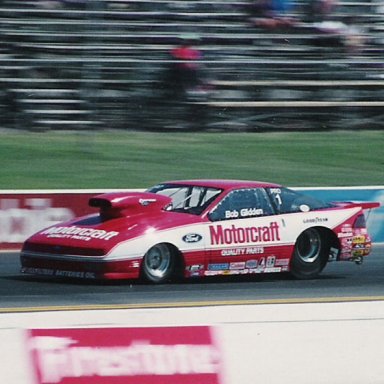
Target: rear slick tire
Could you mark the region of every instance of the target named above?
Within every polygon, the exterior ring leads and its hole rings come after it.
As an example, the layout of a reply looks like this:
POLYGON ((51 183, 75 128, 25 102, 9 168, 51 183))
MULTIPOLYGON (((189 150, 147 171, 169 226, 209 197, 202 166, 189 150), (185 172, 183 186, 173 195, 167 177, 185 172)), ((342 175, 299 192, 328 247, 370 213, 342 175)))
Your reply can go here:
POLYGON ((317 277, 325 267, 329 251, 329 247, 326 240, 319 230, 315 228, 310 228, 301 233, 296 242, 291 262, 291 274, 298 279, 312 279, 317 277))

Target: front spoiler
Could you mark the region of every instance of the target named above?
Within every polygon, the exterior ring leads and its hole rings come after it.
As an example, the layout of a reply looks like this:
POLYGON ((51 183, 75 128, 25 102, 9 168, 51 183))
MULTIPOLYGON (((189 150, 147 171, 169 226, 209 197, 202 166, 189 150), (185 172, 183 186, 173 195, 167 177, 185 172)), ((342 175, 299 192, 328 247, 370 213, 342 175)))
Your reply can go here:
POLYGON ((123 260, 113 261, 103 260, 93 261, 70 258, 68 261, 64 258, 49 258, 45 256, 41 257, 37 256, 29 256, 22 254, 20 258, 21 262, 21 273, 26 274, 44 277, 59 278, 69 278, 93 280, 139 279, 140 272, 141 260, 123 260))

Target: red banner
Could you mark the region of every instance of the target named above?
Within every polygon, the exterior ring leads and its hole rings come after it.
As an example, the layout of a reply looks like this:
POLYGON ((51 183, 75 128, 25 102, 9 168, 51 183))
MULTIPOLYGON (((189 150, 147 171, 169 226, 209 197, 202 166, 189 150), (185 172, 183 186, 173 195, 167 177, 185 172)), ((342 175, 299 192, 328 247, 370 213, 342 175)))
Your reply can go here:
POLYGON ((72 218, 90 213, 96 212, 95 208, 88 207, 88 199, 98 193, 13 193, 11 194, 0 194, 0 249, 20 249, 21 245, 28 237, 44 228, 72 218))
POLYGON ((214 340, 211 327, 205 326, 192 327, 132 328, 94 328, 72 329, 44 329, 28 331, 28 345, 37 384, 181 384, 220 384, 222 363, 220 351, 214 340))

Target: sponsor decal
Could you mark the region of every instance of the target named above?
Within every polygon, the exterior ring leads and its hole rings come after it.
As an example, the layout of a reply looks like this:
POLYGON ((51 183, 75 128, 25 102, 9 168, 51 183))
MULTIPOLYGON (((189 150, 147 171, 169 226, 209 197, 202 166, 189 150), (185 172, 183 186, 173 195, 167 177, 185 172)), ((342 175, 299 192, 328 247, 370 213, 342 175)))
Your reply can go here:
POLYGON ((248 273, 253 274, 260 274, 264 272, 262 269, 256 268, 252 268, 248 270, 248 273))
POLYGON ((39 275, 43 276, 60 277, 73 278, 96 279, 96 275, 92 272, 74 271, 59 270, 53 269, 41 268, 25 267, 21 269, 22 273, 39 275))
POLYGON ((257 260, 252 260, 245 262, 236 262, 230 263, 229 268, 231 269, 224 269, 208 270, 204 271, 204 276, 232 275, 252 274, 273 273, 289 270, 289 266, 273 266, 273 262, 271 258, 270 261, 271 266, 266 266, 266 262, 265 258, 261 258, 259 265, 257 260))
POLYGON ((246 248, 236 248, 224 249, 221 251, 221 255, 224 256, 232 256, 247 255, 251 255, 260 254, 264 253, 264 248, 262 247, 248 247, 246 248))
POLYGON ((290 259, 286 258, 287 259, 277 259, 275 262, 275 266, 288 266, 289 264, 290 259))
POLYGON ((157 199, 145 199, 141 198, 140 200, 139 198, 139 203, 143 206, 147 206, 152 203, 157 201, 155 200, 157 199))
POLYGON ((358 228, 355 230, 355 234, 358 235, 367 235, 368 237, 368 233, 367 228, 358 228))
POLYGON ((260 258, 260 259, 258 263, 258 269, 264 269, 266 264, 266 262, 265 257, 264 257, 260 258))
POLYGON ((203 269, 204 269, 204 265, 198 264, 196 265, 192 265, 187 267, 187 271, 188 270, 192 272, 199 271, 203 269))
POLYGON ((41 268, 23 267, 21 270, 22 273, 28 273, 42 275, 50 276, 54 276, 55 272, 53 269, 41 268))
POLYGON ((351 224, 344 224, 341 229, 341 232, 350 232, 352 231, 352 227, 351 224))
POLYGON ((264 214, 263 209, 255 208, 244 208, 239 211, 237 210, 229 210, 225 211, 225 218, 228 219, 235 219, 240 217, 243 218, 247 217, 260 216, 264 214))
POLYGON ((243 217, 260 216, 264 214, 264 213, 263 209, 259 208, 245 208, 240 210, 240 216, 243 217))
POLYGON ((232 270, 241 270, 245 268, 245 262, 231 262, 229 266, 229 269, 232 270))
POLYGON ((326 217, 317 217, 313 218, 308 218, 303 220, 303 223, 306 224, 316 224, 323 223, 328 221, 328 218, 326 217))
POLYGON ((84 383, 107 384, 159 384, 163 383, 176 384, 183 383, 220 384, 221 354, 212 337, 210 327, 202 326, 198 327, 122 328, 48 329, 30 330, 27 334, 27 344, 36 378, 35 383, 40 384, 75 384, 84 383))
POLYGON ((223 272, 221 271, 213 271, 207 270, 205 271, 204 272, 204 276, 216 276, 220 274, 220 272, 223 272))
POLYGON ((257 260, 248 260, 246 263, 245 267, 248 269, 252 269, 257 268, 258 263, 257 260))
POLYGON ((225 249, 221 251, 221 256, 235 256, 244 255, 246 250, 245 248, 237 248, 233 249, 225 249))
POLYGON ((266 267, 268 268, 273 267, 275 266, 276 256, 269 256, 267 259, 266 263, 266 267))
POLYGON ((262 247, 250 247, 252 248, 247 248, 246 253, 246 254, 250 255, 259 254, 263 254, 264 252, 264 248, 262 247))
POLYGON ((55 276, 62 277, 82 278, 92 278, 92 279, 96 278, 95 274, 91 272, 72 271, 68 271, 62 270, 64 271, 58 270, 55 271, 55 276))
POLYGON ((73 226, 68 227, 60 226, 55 226, 45 230, 40 233, 41 235, 45 235, 49 238, 64 238, 80 240, 87 241, 94 239, 109 240, 119 234, 119 232, 113 231, 97 230, 99 229, 88 228, 73 226))
POLYGON ((269 242, 280 241, 279 223, 275 222, 271 222, 269 225, 257 227, 256 226, 242 227, 238 227, 233 224, 229 227, 225 227, 221 224, 217 225, 210 225, 210 229, 211 245, 243 244, 248 243, 269 242))
POLYGON ((239 217, 239 212, 235 210, 229 210, 225 211, 225 217, 226 219, 237 218, 239 217))
POLYGON ((366 237, 364 236, 355 236, 354 238, 353 236, 352 243, 355 244, 364 244, 366 241, 366 237))
POLYGON ((204 274, 206 276, 225 276, 240 275, 249 273, 248 270, 224 270, 220 271, 205 271, 204 274))
POLYGON ((353 236, 353 232, 352 231, 350 232, 344 232, 338 233, 338 238, 344 238, 351 237, 353 236))
POLYGON ((208 270, 212 271, 225 270, 229 269, 229 264, 227 263, 216 263, 214 264, 209 264, 208 266, 208 270))
POLYGON ((194 243, 198 242, 202 240, 202 236, 199 234, 193 233, 189 233, 182 237, 182 240, 187 243, 194 243))

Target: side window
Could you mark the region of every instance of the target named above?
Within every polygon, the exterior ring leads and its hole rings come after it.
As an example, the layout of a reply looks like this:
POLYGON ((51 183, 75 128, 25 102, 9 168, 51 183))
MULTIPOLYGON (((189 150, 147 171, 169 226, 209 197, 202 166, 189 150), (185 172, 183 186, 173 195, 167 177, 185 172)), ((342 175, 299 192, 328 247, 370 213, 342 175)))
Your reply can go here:
POLYGON ((311 197, 302 194, 287 188, 269 188, 268 192, 272 200, 276 207, 277 213, 287 213, 300 212, 329 207, 329 205, 321 201, 311 197))
POLYGON ((264 189, 240 189, 232 192, 221 201, 210 215, 210 219, 214 221, 255 217, 269 215, 273 214, 273 209, 269 201, 269 199, 264 189))
POLYGON ((295 196, 288 192, 283 188, 275 187, 277 188, 269 188, 268 191, 270 195, 272 200, 276 207, 278 213, 285 213, 292 212, 290 208, 293 200, 294 200, 295 196))

